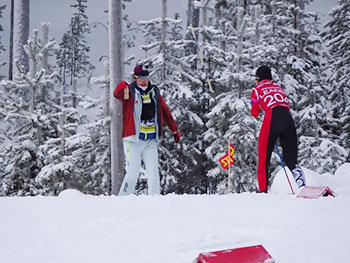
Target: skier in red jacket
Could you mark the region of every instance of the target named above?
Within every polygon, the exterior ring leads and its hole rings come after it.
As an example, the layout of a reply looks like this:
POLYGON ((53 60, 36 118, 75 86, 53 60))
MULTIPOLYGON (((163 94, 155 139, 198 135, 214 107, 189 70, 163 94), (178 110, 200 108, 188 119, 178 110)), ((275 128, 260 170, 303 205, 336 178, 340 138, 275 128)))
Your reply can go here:
POLYGON ((162 134, 164 121, 172 132, 176 143, 180 141, 180 136, 177 125, 158 88, 149 81, 149 72, 139 65, 134 68, 134 73, 135 81, 129 84, 123 81, 117 86, 114 92, 114 97, 118 99, 122 102, 123 121, 123 143, 125 158, 126 174, 120 189, 119 195, 125 195, 132 194, 135 188, 140 171, 142 159, 144 163, 148 180, 148 195, 160 194, 160 181, 158 169, 158 150, 157 143, 162 134))
POLYGON ((257 174, 260 192, 267 192, 267 189, 269 181, 269 175, 268 170, 273 149, 277 139, 279 138, 281 146, 283 150, 283 158, 286 165, 292 172, 294 178, 299 188, 305 186, 305 177, 303 171, 297 162, 298 154, 296 129, 289 110, 290 110, 288 99, 281 87, 273 82, 272 79, 271 69, 266 66, 260 66, 256 72, 256 86, 252 89, 251 100, 252 107, 251 110, 251 115, 256 118, 260 112, 260 107, 265 113, 259 137, 258 152, 259 157, 257 174))

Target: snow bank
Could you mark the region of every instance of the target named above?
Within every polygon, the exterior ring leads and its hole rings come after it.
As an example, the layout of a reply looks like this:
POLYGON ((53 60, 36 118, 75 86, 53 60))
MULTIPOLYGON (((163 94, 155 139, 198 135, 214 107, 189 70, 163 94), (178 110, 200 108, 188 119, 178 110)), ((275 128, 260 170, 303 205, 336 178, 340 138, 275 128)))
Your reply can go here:
MULTIPOLYGON (((345 163, 338 168, 334 175, 328 173, 321 175, 315 172, 303 167, 302 168, 305 174, 306 180, 306 184, 310 186, 327 186, 331 188, 335 193, 350 196, 350 163, 345 163)), ((277 194, 290 194, 291 190, 284 170, 281 168, 275 177, 271 187, 271 192, 277 194)), ((298 193, 299 190, 293 178, 291 173, 287 167, 286 168, 287 173, 290 182, 294 191, 294 192, 298 193)))
POLYGON ((35 263, 39 262, 62 263, 107 263, 111 262, 130 263, 190 263, 201 253, 262 244, 278 263, 327 263, 331 262, 344 263, 350 258, 349 225, 350 220, 349 170, 349 163, 338 169, 335 175, 322 176, 305 169, 307 176, 307 180, 329 185, 338 193, 338 197, 325 197, 315 200, 297 198, 278 188, 284 186, 285 175, 278 173, 274 182, 275 193, 264 194, 258 193, 250 193, 223 195, 185 195, 108 197, 84 195, 78 191, 70 189, 62 192, 59 197, 8 197, 0 198, 0 262, 13 263, 35 263))

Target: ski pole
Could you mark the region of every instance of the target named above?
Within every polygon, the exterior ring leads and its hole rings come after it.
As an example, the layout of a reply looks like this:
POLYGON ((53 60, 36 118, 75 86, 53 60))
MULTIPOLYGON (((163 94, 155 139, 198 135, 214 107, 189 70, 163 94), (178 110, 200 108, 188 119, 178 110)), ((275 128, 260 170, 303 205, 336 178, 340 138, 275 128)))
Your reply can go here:
POLYGON ((285 172, 287 179, 293 195, 294 195, 294 192, 288 176, 285 166, 284 162, 277 146, 277 144, 275 144, 275 148, 278 155, 280 159, 281 163, 282 166, 285 172))

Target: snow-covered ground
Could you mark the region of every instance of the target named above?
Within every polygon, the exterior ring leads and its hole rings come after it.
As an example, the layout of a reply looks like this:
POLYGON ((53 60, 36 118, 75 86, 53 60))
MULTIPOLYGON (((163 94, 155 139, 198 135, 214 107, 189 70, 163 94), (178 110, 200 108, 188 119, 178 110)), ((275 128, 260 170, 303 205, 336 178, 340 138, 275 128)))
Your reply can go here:
POLYGON ((283 171, 278 172, 270 194, 250 193, 222 195, 185 195, 109 197, 84 195, 74 190, 66 190, 58 197, 48 197, 0 198, 0 263, 134 263, 192 263, 199 253, 262 244, 278 263, 337 263, 347 263, 350 259, 350 164, 343 164, 334 175, 319 175, 307 170, 307 180, 314 185, 328 185, 337 193, 337 197, 325 197, 318 199, 301 199, 291 195, 288 184, 283 171))

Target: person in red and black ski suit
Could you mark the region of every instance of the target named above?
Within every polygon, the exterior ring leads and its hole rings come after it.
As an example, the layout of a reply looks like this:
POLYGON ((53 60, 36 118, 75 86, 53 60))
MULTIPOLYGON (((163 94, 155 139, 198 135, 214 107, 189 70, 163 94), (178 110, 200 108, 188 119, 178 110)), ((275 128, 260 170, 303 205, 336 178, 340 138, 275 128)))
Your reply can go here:
POLYGON ((259 137, 258 148, 258 153, 259 157, 257 175, 260 192, 267 192, 269 181, 269 173, 268 171, 272 152, 277 139, 279 138, 283 153, 283 159, 286 165, 292 172, 294 178, 299 188, 305 186, 305 177, 303 172, 297 161, 298 155, 296 130, 294 122, 290 113, 290 108, 287 96, 286 96, 282 87, 274 83, 272 79, 271 69, 266 66, 260 66, 256 72, 256 86, 252 89, 251 100, 252 107, 251 110, 251 115, 256 118, 258 117, 261 108, 265 113, 259 137))

